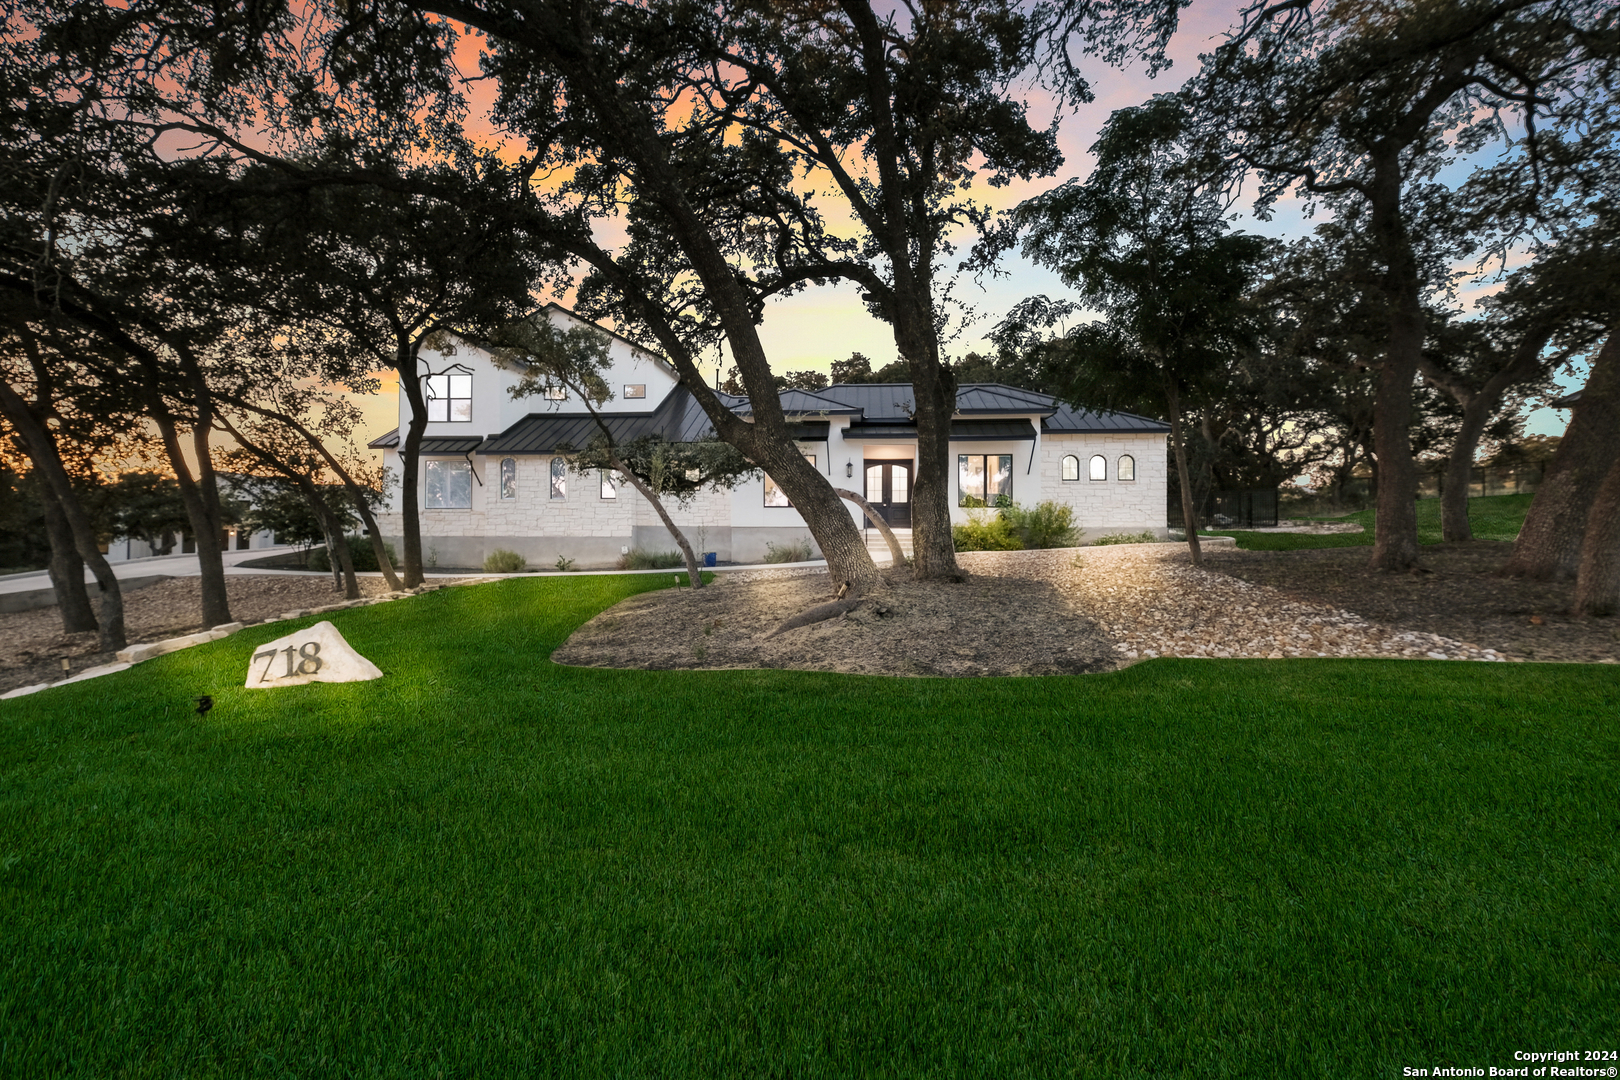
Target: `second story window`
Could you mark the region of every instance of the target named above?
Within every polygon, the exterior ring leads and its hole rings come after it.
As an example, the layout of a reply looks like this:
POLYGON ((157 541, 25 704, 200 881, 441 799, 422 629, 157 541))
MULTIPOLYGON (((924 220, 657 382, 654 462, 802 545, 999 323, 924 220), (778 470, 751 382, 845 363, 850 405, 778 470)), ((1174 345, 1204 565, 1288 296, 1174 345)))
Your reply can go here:
POLYGON ((625 384, 623 398, 630 399, 644 399, 646 396, 646 384, 625 384))
POLYGON ((472 378, 471 374, 442 374, 427 377, 425 381, 425 393, 427 409, 428 422, 470 422, 472 418, 471 386, 472 378))

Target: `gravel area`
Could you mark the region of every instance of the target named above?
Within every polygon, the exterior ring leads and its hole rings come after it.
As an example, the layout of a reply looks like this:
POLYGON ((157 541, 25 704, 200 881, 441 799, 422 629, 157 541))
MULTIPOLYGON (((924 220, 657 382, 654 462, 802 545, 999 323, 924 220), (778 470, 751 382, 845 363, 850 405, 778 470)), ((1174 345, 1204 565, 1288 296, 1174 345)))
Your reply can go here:
MULTIPOLYGON (((888 590, 846 615, 770 637, 785 619, 833 595, 825 567, 801 567, 725 572, 706 590, 664 590, 631 598, 587 623, 553 657, 560 662, 592 666, 679 668, 765 667, 891 674, 991 675, 1101 671, 1156 657, 1359 657, 1620 663, 1620 619, 1578 620, 1565 617, 1571 586, 1496 578, 1511 545, 1478 543, 1424 547, 1428 573, 1389 575, 1366 570, 1366 547, 1268 553, 1209 547, 1204 569, 1193 568, 1180 544, 1127 545, 1046 551, 964 553, 958 557, 970 580, 962 585, 918 585, 903 571, 888 571, 888 590)), ((63 635, 54 608, 0 617, 0 691, 61 677, 62 657, 77 671, 114 659, 95 650, 94 635, 63 635)), ((198 580, 179 578, 125 595, 131 644, 198 631, 198 580)), ((228 579, 233 614, 245 623, 339 600, 326 577, 233 576, 228 579)), ((367 596, 383 592, 381 579, 361 579, 367 596)))

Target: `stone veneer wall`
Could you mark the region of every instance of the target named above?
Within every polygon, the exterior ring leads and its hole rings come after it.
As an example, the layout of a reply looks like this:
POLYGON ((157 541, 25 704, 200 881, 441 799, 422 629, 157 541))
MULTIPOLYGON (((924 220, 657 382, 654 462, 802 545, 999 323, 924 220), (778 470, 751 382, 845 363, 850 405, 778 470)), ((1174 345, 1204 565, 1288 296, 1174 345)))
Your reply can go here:
POLYGON ((1105 533, 1151 530, 1162 539, 1166 534, 1167 471, 1169 466, 1167 439, 1162 435, 1089 435, 1049 436, 1042 439, 1038 461, 1042 475, 1041 496, 1073 507, 1077 525, 1085 531, 1081 543, 1092 542, 1105 533), (1127 453, 1135 458, 1137 480, 1123 483, 1116 478, 1118 458, 1127 453), (1100 452, 1108 460, 1108 478, 1104 481, 1089 481, 1089 459, 1100 452), (1061 459, 1070 453, 1079 458, 1079 480, 1062 481, 1061 459))

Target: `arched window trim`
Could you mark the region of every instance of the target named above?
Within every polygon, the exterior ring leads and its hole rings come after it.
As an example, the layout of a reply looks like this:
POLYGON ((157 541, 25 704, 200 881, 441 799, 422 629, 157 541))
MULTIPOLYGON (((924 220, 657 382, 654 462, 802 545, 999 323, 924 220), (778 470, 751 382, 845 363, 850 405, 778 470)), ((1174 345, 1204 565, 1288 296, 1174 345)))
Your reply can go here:
POLYGON ((1068 454, 1061 459, 1060 468, 1060 477, 1063 482, 1078 481, 1080 468, 1078 455, 1068 454))
POLYGON ((1116 463, 1116 480, 1120 482, 1135 482, 1135 460, 1133 455, 1125 454, 1120 456, 1116 463))
POLYGON ((517 463, 514 457, 505 457, 499 461, 499 499, 504 500, 514 500, 517 495, 517 463))
POLYGON ((1088 474, 1091 481, 1095 482, 1107 480, 1107 462, 1106 457, 1100 454, 1095 454, 1090 457, 1088 468, 1088 474))
POLYGON ((562 457, 554 457, 550 459, 549 474, 549 499, 560 501, 566 499, 567 475, 567 460, 562 457))

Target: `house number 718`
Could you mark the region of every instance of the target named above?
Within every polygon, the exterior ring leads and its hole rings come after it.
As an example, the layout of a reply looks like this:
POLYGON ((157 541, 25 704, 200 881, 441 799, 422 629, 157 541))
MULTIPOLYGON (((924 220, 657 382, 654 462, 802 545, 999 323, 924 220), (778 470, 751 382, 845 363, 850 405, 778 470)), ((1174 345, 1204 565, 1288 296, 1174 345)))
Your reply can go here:
POLYGON ((296 652, 299 659, 295 660, 295 647, 290 645, 282 650, 271 650, 255 654, 252 661, 266 659, 266 665, 258 681, 262 683, 271 678, 271 672, 278 652, 285 655, 286 671, 282 674, 277 674, 275 678, 290 677, 297 675, 313 675, 320 670, 323 661, 319 658, 320 642, 312 641, 297 647, 296 652))

